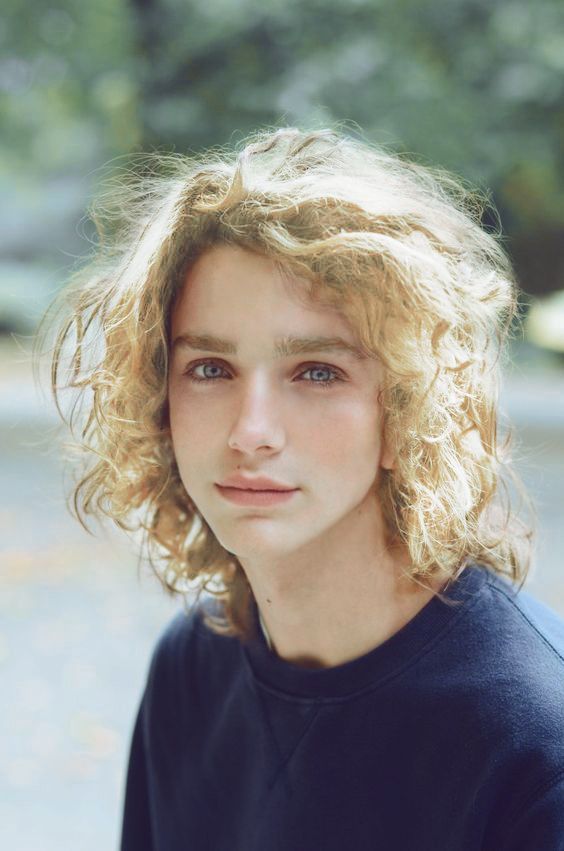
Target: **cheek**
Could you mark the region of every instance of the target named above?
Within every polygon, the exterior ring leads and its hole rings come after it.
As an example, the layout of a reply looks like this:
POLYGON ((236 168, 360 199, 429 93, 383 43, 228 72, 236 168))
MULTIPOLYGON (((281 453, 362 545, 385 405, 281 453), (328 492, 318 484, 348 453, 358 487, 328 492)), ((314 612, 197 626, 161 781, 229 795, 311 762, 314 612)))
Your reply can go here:
POLYGON ((322 433, 317 429, 315 433, 310 435, 311 445, 316 447, 315 453, 318 461, 334 468, 355 472, 360 478, 367 477, 377 469, 380 453, 380 421, 372 406, 351 403, 342 410, 325 419, 322 433))
POLYGON ((209 423, 217 419, 218 408, 213 403, 213 398, 206 398, 205 392, 193 392, 187 378, 181 375, 175 375, 169 380, 168 391, 168 400, 171 428, 179 434, 182 432, 196 435, 200 431, 205 431, 209 423))
POLYGON ((172 443, 177 462, 180 468, 185 465, 197 460, 202 454, 204 447, 210 445, 214 433, 213 418, 208 415, 205 410, 198 410, 194 405, 188 405, 185 401, 169 394, 169 420, 172 443))

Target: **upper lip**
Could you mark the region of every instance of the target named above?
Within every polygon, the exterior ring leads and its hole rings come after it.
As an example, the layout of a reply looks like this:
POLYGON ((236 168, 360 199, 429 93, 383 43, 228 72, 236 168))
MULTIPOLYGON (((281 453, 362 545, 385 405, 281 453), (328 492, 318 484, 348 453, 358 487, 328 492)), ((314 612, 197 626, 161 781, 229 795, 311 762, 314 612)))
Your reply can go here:
POLYGON ((220 486, 249 490, 278 490, 283 491, 296 489, 289 485, 264 477, 249 477, 238 474, 232 474, 219 483, 220 486))

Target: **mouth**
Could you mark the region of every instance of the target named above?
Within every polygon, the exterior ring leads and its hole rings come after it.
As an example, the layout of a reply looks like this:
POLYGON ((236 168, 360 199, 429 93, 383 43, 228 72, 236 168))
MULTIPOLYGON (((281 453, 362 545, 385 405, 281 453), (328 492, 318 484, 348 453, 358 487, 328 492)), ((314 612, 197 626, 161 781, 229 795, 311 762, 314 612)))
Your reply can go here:
POLYGON ((245 488, 232 486, 228 486, 220 485, 221 489, 232 490, 237 490, 247 492, 261 492, 284 493, 291 492, 296 489, 268 488, 245 488))
POLYGON ((257 490, 215 485, 221 495, 230 502, 241 505, 251 505, 262 506, 273 505, 290 500, 299 489, 287 490, 273 490, 269 489, 257 490))

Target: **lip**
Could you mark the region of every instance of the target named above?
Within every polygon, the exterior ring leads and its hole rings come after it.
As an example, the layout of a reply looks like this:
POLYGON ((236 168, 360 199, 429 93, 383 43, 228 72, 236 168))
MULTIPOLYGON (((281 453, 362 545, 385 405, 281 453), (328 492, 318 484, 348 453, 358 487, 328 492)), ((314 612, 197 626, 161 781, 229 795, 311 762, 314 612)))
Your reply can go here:
POLYGON ((219 487, 228 488, 235 488, 244 490, 261 491, 278 491, 285 492, 297 490, 290 485, 262 476, 249 477, 238 474, 232 474, 218 484, 219 487))
POLYGON ((223 497, 234 504, 252 506, 270 506, 275 505, 289 501, 299 489, 287 490, 257 490, 232 487, 226 487, 216 484, 215 486, 223 497))

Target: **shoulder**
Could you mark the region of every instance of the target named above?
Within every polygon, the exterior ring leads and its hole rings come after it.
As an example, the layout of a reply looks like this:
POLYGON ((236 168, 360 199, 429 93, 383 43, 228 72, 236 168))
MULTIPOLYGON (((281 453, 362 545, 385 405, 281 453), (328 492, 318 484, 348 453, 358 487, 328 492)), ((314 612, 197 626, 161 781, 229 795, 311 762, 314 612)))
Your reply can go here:
POLYGON ((505 618, 515 621, 519 626, 519 632, 537 654, 553 663, 557 668, 564 672, 564 618, 550 607, 535 597, 532 592, 525 590, 518 591, 502 578, 490 574, 487 578, 487 584, 493 598, 497 600, 498 606, 505 614, 505 618))
POLYGON ((155 673, 186 674, 194 665, 201 654, 209 652, 210 648, 210 642, 214 644, 223 637, 214 633, 205 623, 205 614, 219 615, 221 611, 220 602, 209 597, 201 597, 187 608, 179 611, 165 627, 158 638, 153 651, 151 661, 150 676, 155 673))
POLYGON ((522 739, 524 749, 538 756, 542 753, 547 762, 546 769, 560 773, 564 768, 564 621, 558 614, 527 591, 516 591, 509 583, 493 578, 487 583, 497 617, 495 636, 498 642, 489 649, 491 664, 499 679, 491 682, 492 692, 495 688, 495 703, 511 717, 515 725, 513 733, 516 740, 522 739))
POLYGON ((469 608, 458 636, 459 652, 463 652, 470 681, 481 695, 487 697, 487 705, 502 718, 511 716, 515 722, 520 717, 527 720, 526 728, 531 729, 543 723, 553 723, 564 746, 562 727, 564 723, 564 620, 548 606, 523 589, 519 591, 507 580, 488 570, 476 601, 469 608))
POLYGON ((481 621, 487 643, 484 647, 484 659, 498 674, 505 669, 505 680, 510 685, 521 685, 533 700, 536 695, 542 696, 545 701, 557 704, 559 709, 564 712, 564 619, 548 606, 523 589, 519 591, 503 578, 488 572, 484 585, 482 605, 475 608, 475 615, 481 621))
MULTIPOLYGON (((459 758, 469 769, 475 788, 476 801, 483 800, 493 815, 491 828, 498 838, 506 836, 515 820, 527 817, 531 825, 536 824, 540 812, 545 822, 549 815, 563 812, 564 797, 564 619, 526 589, 519 590, 508 581, 484 567, 475 567, 472 580, 464 586, 472 593, 456 595, 463 602, 432 646, 433 651, 422 658, 423 668, 419 676, 434 712, 430 714, 435 732, 437 717, 441 719, 441 735, 460 746, 459 758)), ((538 844, 513 846, 500 842, 486 848, 542 847, 538 844)))
POLYGON ((549 759, 554 770, 564 768, 564 621, 559 615, 524 589, 519 590, 506 579, 483 567, 476 567, 475 591, 449 623, 428 663, 430 676, 428 684, 433 694, 442 694, 452 710, 461 712, 469 729, 483 741, 487 739, 495 753, 536 755, 533 760, 549 759))
POLYGON ((464 696, 471 718, 468 723, 499 765, 503 762, 512 779, 512 786, 517 797, 520 786, 524 796, 534 796, 561 778, 564 770, 564 619, 526 590, 519 591, 506 580, 487 571, 477 600, 469 608, 457 638, 457 658, 464 658, 457 678, 457 691, 464 696))
POLYGON ((160 666, 168 664, 182 657, 188 647, 192 646, 198 639, 202 632, 203 625, 202 616, 202 602, 198 601, 189 608, 178 612, 165 627, 158 637, 152 656, 152 663, 160 666))
POLYGON ((528 726, 533 728, 538 725, 538 731, 552 727, 561 744, 561 753, 564 758, 564 620, 552 609, 525 590, 519 591, 499 577, 490 576, 487 582, 487 592, 490 597, 490 629, 495 640, 489 647, 488 660, 498 677, 497 686, 500 695, 514 704, 520 698, 523 707, 514 711, 528 714, 528 726))
POLYGON ((218 616, 221 611, 221 604, 212 597, 202 597, 187 610, 180 611, 169 623, 159 636, 152 654, 146 686, 146 700, 153 711, 161 711, 160 707, 167 707, 169 712, 180 712, 187 707, 188 703, 192 705, 209 690, 220 673, 233 668, 238 648, 237 638, 215 634, 206 624, 204 618, 207 613, 218 616))
POLYGON ((487 675, 489 671, 497 677, 505 667, 508 680, 513 681, 521 680, 524 685, 542 683, 558 691, 564 688, 564 619, 556 612, 525 589, 519 590, 506 579, 481 566, 473 566, 472 599, 459 598, 456 602, 464 602, 452 640, 463 645, 466 651, 464 657, 470 668, 484 665, 483 674, 487 675))

